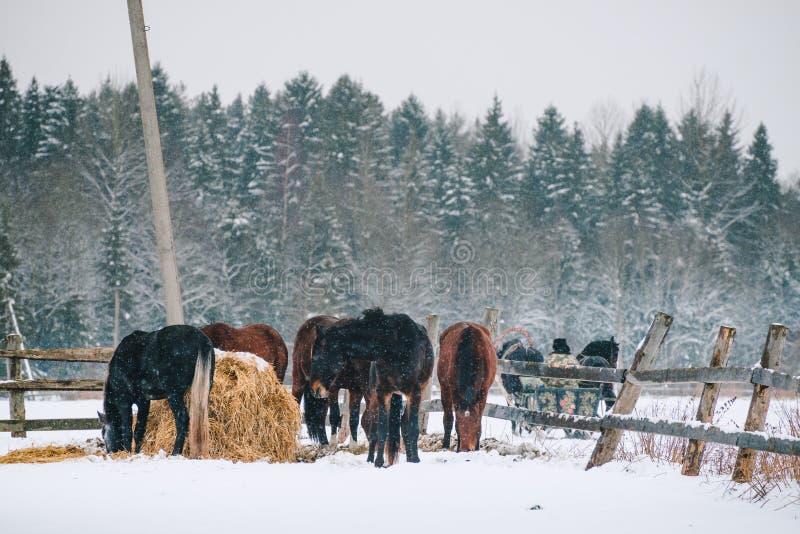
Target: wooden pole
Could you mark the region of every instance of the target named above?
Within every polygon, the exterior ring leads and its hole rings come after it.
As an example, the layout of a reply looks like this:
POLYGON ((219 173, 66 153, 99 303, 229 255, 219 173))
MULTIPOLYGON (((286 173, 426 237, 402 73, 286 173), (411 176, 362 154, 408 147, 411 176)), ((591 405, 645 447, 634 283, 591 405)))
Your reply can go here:
MULTIPOLYGON (((491 307, 486 307, 483 314, 482 323, 490 332, 490 336, 493 344, 497 335, 498 325, 499 309, 491 307)), ((514 400, 504 387, 501 378, 501 374, 497 373, 495 377, 495 383, 503 395, 506 401, 508 406, 515 406, 514 400)))
POLYGON ((159 260, 163 282, 166 314, 166 321, 168 325, 184 323, 178 270, 173 239, 173 234, 156 110, 150 62, 145 31, 145 26, 141 0, 128 0, 128 9, 136 72, 147 163, 159 260))
MULTIPOLYGON (((672 323, 672 317, 662 312, 657 312, 645 337, 640 344, 636 352, 630 370, 645 370, 651 368, 657 356, 672 323)), ((622 437, 622 431, 618 429, 604 429, 601 433, 586 469, 605 464, 612 459, 614 453, 622 437)), ((626 415, 632 412, 641 392, 641 387, 627 380, 623 385, 613 408, 612 413, 616 415, 626 415)))
MULTIPOLYGON (((718 335, 709 367, 726 367, 728 362, 731 348, 736 332, 735 328, 725 326, 721 326, 718 335)), ((705 383, 697 411, 696 420, 702 423, 711 423, 714 411, 719 395, 721 384, 717 383, 705 383)), ((705 441, 691 439, 688 443, 684 453, 682 471, 682 475, 693 476, 698 476, 700 469, 705 446, 705 441)))
MULTIPOLYGON (((744 427, 744 431, 763 431, 770 403, 770 386, 757 384, 754 388, 746 421, 744 427)), ((761 368, 774 370, 778 368, 782 351, 784 347, 788 333, 788 328, 779 324, 771 324, 760 361, 761 368)), ((732 477, 735 482, 749 482, 752 478, 755 462, 755 451, 748 448, 740 448, 732 477)))
MULTIPOLYGON (((15 390, 10 392, 10 416, 11 420, 24 421, 26 417, 26 413, 24 399, 24 390, 15 390)), ((5 339, 5 346, 6 350, 19 350, 22 345, 22 337, 17 334, 8 334, 5 339)), ((9 380, 21 380, 21 361, 17 359, 10 359, 9 380)), ((11 431, 11 437, 25 438, 27 434, 23 429, 22 431, 11 431)))
MULTIPOLYGON (((22 340, 17 350, 24 350, 24 339, 21 334, 17 319, 13 305, 14 303, 13 299, 9 298, 6 302, 8 314, 12 323, 13 333, 19 336, 22 340)), ((22 363, 29 379, 34 379, 29 360, 24 359, 22 363)))
MULTIPOLYGON (((422 397, 423 402, 431 400, 432 388, 434 381, 438 382, 437 368, 439 352, 439 344, 438 340, 440 325, 440 317, 435 314, 428 314, 426 317, 426 327, 430 343, 433 347, 434 359, 434 363, 433 374, 423 390, 422 397)), ((427 429, 429 414, 425 410, 420 417, 420 432, 424 434, 427 433, 427 429)))

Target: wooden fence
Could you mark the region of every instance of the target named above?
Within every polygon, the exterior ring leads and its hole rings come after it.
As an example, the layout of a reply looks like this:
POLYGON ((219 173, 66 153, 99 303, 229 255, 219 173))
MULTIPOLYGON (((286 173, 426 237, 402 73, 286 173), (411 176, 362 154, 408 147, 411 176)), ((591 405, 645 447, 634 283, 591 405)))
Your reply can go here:
MULTIPOLYGON (((601 432, 586 469, 601 465, 611 460, 625 430, 688 438, 689 442, 684 452, 682 474, 696 476, 699 472, 706 441, 740 448, 732 480, 743 482, 751 480, 755 462, 755 450, 800 456, 800 438, 789 436, 768 436, 763 433, 773 388, 800 394, 800 378, 776 371, 789 332, 785 326, 777 324, 770 325, 759 368, 726 368, 735 333, 735 328, 724 326, 720 328, 709 366, 704 368, 652 369, 672 323, 672 316, 659 312, 655 316, 646 335, 638 347, 630 369, 615 369, 584 367, 551 367, 546 364, 497 360, 498 381, 501 374, 558 378, 622 384, 617 400, 610 414, 600 418, 544 412, 487 403, 484 416, 537 425, 601 432), (631 416, 644 385, 668 383, 703 383, 704 387, 697 410, 696 421, 688 422, 662 419, 656 420, 631 416), (743 431, 721 428, 711 423, 721 383, 751 383, 754 389, 743 431)), ((494 337, 496 333, 497 314, 495 309, 487 308, 483 321, 494 337)), ((438 399, 423 403, 424 411, 442 411, 442 405, 438 399)))
MULTIPOLYGON (((770 326, 759 368, 726 367, 736 329, 724 325, 720 329, 709 366, 701 368, 652 369, 672 323, 672 317, 660 312, 655 316, 646 335, 640 343, 630 369, 616 369, 585 367, 551 367, 544 364, 499 360, 497 383, 509 401, 499 379, 500 374, 574 379, 595 382, 622 384, 613 412, 603 417, 590 417, 552 413, 487 403, 485 416, 535 425, 601 432, 586 469, 609 462, 626 430, 689 438, 683 461, 683 475, 698 475, 705 444, 710 442, 739 447, 733 479, 740 483, 752 478, 756 451, 795 455, 800 456, 800 438, 788 436, 768 436, 763 433, 773 387, 800 395, 800 378, 776 371, 788 332, 785 326, 774 324, 770 326), (669 383, 704 383, 695 421, 654 420, 631 416, 644 385, 669 383), (722 383, 750 383, 755 387, 743 431, 721 428, 710 423, 722 383)), ((103 380, 55 379, 21 380, 21 361, 25 359, 107 363, 113 353, 113 348, 91 348, 32 350, 17 350, 22 339, 15 334, 5 338, 6 350, 0 350, 0 358, 10 358, 10 380, 0 382, 0 391, 10 391, 11 420, 0 420, 0 432, 12 432, 13 436, 25 437, 25 431, 100 429, 99 419, 26 419, 25 414, 24 391, 103 391, 103 380)), ((498 309, 486 308, 483 321, 494 337, 497 331, 498 309)), ((427 317, 431 340, 438 339, 438 318, 432 315, 427 317)), ((423 401, 422 412, 442 411, 441 400, 423 401)))

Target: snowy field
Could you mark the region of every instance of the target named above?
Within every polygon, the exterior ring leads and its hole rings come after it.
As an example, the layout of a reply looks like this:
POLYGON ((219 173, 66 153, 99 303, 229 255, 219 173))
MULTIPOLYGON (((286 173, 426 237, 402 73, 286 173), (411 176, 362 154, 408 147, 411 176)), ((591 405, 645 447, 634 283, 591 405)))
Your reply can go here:
MULTIPOLYGON (((239 463, 164 457, 139 457, 114 461, 90 458, 45 465, 0 465, 0 532, 124 533, 159 532, 293 532, 324 529, 379 532, 558 532, 671 533, 701 531, 734 533, 771 529, 795 533, 800 526, 799 488, 772 496, 767 503, 754 504, 738 498, 729 479, 711 476, 681 477, 679 466, 655 463, 646 457, 633 462, 615 462, 587 472, 583 470, 595 440, 564 439, 561 430, 553 430, 544 438, 512 436, 509 423, 484 418, 484 435, 515 444, 529 440, 545 453, 540 458, 526 459, 489 452, 458 454, 450 452, 421 452, 422 464, 401 464, 381 471, 365 463, 365 456, 343 451, 310 464, 239 463)), ((28 418, 93 416, 100 406, 101 400, 26 402, 28 418)), ((26 446, 79 441, 99 436, 97 431, 30 433, 27 439, 11 439, 9 433, 0 433, 0 453, 26 446)), ((720 424, 743 423, 749 399, 738 398, 720 424)), ((441 432, 441 414, 432 414, 429 431, 441 432)), ((640 404, 655 403, 667 407, 677 400, 643 398, 640 404)), ((8 402, 1 400, 0 414, 8 414, 8 402)))

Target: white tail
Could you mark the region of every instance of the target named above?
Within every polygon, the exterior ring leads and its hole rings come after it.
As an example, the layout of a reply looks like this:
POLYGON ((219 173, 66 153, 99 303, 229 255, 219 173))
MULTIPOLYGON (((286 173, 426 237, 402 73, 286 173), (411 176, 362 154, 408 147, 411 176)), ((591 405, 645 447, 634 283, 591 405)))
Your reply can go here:
POLYGON ((208 407, 211 384, 211 364, 214 353, 212 348, 207 355, 199 352, 190 391, 190 405, 189 440, 190 458, 200 458, 208 456, 209 430, 208 407))

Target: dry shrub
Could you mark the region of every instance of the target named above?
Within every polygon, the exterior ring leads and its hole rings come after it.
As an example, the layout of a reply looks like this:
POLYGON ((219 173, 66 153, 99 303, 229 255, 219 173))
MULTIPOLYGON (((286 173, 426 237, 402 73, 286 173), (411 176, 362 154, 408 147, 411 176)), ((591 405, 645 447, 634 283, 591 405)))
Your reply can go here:
MULTIPOLYGON (((294 462, 296 457, 301 419, 299 407, 293 396, 281 384, 271 366, 267 365, 260 371, 254 363, 229 356, 218 356, 210 398, 209 413, 210 432, 209 457, 245 462, 266 459, 273 462, 294 462)), ((151 406, 142 452, 152 455, 163 449, 168 452, 172 450, 176 433, 174 419, 166 401, 154 401, 151 406)), ((184 452, 188 453, 188 442, 184 452)))
MULTIPOLYGON (((800 480, 800 457, 757 451, 753 478, 741 494, 746 498, 756 501, 764 500, 772 490, 784 488, 796 488, 800 480)), ((642 456, 647 456, 655 460, 682 464, 684 450, 688 441, 684 438, 651 434, 628 432, 615 453, 617 459, 629 461, 642 456)), ((732 476, 739 450, 735 447, 706 442, 701 467, 703 472, 713 475, 732 476)), ((782 434, 800 437, 800 401, 786 401, 771 404, 771 409, 776 411, 778 416, 776 425, 766 424, 765 432, 770 435, 782 434)), ((674 406, 666 411, 661 403, 655 403, 637 414, 651 418, 666 418, 682 421, 693 421, 696 415, 696 402, 694 400, 674 406)), ((716 422, 729 410, 736 398, 734 396, 715 410, 714 422, 716 422)))

